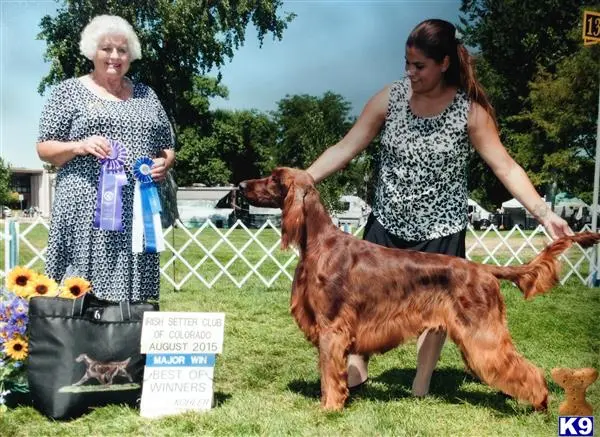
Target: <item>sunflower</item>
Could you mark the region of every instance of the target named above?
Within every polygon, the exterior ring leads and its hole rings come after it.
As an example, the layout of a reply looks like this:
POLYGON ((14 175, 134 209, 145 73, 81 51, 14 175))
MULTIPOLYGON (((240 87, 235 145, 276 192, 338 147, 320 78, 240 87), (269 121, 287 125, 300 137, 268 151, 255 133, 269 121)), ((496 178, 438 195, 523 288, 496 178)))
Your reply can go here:
POLYGON ((31 280, 37 276, 37 274, 31 270, 27 268, 23 267, 16 267, 8 274, 6 283, 8 289, 18 295, 22 297, 28 297, 28 290, 27 288, 31 280))
POLYGON ((29 296, 54 296, 58 294, 58 284, 54 280, 47 277, 43 275, 39 275, 29 281, 28 290, 29 296))
POLYGON ((27 341, 23 338, 19 336, 9 341, 4 344, 4 350, 7 355, 11 358, 15 360, 24 360, 28 355, 28 345, 27 341))
POLYGON ((64 285, 61 292, 59 296, 65 298, 70 298, 72 299, 77 298, 88 292, 90 289, 90 282, 80 277, 73 277, 65 280, 64 285))

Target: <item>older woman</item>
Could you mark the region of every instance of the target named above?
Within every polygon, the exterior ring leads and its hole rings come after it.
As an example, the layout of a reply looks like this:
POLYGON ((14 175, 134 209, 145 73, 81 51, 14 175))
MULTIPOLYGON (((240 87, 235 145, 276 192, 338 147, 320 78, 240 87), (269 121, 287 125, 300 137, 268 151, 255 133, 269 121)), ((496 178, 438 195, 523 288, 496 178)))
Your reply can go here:
POLYGON ((159 257, 157 253, 132 253, 132 225, 134 190, 135 183, 132 166, 138 158, 146 156, 154 159, 150 174, 155 182, 164 180, 167 170, 174 164, 173 138, 171 126, 165 112, 154 91, 144 84, 132 82, 126 75, 132 61, 141 58, 140 43, 130 24, 120 17, 104 15, 95 17, 81 33, 80 49, 82 54, 93 62, 93 70, 85 76, 65 80, 55 87, 41 114, 37 151, 41 159, 59 167, 49 235, 46 268, 46 274, 58 281, 71 276, 82 276, 91 281, 93 292, 99 298, 114 301, 139 301, 159 297, 159 257), (126 184, 122 188, 121 230, 109 230, 97 226, 95 218, 101 168, 101 160, 111 156, 111 144, 120 144, 125 150, 124 169, 126 184))

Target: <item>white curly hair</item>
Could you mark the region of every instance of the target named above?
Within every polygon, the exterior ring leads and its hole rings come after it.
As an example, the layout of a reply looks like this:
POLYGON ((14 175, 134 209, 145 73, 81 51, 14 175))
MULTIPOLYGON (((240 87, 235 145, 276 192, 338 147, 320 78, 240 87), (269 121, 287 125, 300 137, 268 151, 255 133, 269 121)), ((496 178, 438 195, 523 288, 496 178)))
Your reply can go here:
POLYGON ((129 22, 121 17, 113 15, 100 15, 93 18, 83 30, 81 36, 79 47, 82 54, 88 59, 93 60, 99 44, 102 38, 108 35, 118 35, 123 36, 127 39, 127 43, 130 54, 131 62, 142 57, 140 42, 135 32, 129 22))

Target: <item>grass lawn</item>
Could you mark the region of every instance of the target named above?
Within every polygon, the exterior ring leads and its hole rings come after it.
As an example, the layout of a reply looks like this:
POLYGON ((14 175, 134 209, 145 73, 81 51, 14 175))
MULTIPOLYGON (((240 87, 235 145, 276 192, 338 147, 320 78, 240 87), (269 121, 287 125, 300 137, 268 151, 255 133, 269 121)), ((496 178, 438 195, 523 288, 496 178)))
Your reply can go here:
MULTIPOLYGON (((410 396, 410 385, 415 372, 415 345, 411 343, 372 359, 370 367, 371 381, 350 399, 342 413, 327 413, 319 410, 319 381, 315 349, 305 340, 288 313, 289 283, 282 282, 269 289, 252 281, 241 289, 230 286, 217 286, 212 289, 185 289, 179 292, 163 291, 162 309, 172 311, 221 311, 226 313, 224 353, 218 357, 215 372, 215 408, 205 413, 192 413, 156 420, 141 419, 136 410, 118 406, 100 408, 81 418, 68 422, 54 422, 43 417, 32 408, 22 407, 9 411, 0 418, 0 436, 110 436, 255 435, 324 435, 364 436, 368 435, 421 436, 557 436, 557 408, 563 396, 562 388, 549 382, 552 397, 548 414, 536 413, 465 375, 458 350, 451 342, 446 345, 432 383, 431 396, 419 400, 410 396)), ((599 368, 600 308, 600 290, 574 285, 559 286, 548 295, 526 302, 514 287, 505 284, 503 290, 508 308, 508 322, 518 350, 548 373, 550 369, 558 366, 599 368)), ((596 409, 600 408, 600 383, 596 382, 588 391, 588 400, 596 409)))

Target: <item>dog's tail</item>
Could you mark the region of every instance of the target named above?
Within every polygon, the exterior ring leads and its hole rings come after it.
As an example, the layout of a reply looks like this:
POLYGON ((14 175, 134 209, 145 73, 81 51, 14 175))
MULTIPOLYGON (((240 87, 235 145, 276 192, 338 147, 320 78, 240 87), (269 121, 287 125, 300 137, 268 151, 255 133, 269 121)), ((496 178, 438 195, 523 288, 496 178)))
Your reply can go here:
POLYGON ((559 280, 559 262, 557 258, 560 254, 567 250, 574 242, 585 248, 591 246, 600 241, 600 233, 585 232, 570 236, 566 236, 556 240, 550 244, 528 264, 517 266, 506 266, 506 267, 490 265, 485 265, 485 269, 499 279, 504 279, 509 280, 515 283, 523 293, 526 299, 545 292, 555 285, 559 280))

